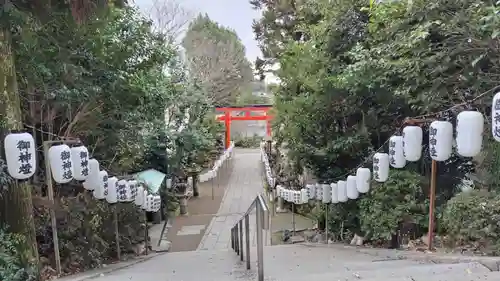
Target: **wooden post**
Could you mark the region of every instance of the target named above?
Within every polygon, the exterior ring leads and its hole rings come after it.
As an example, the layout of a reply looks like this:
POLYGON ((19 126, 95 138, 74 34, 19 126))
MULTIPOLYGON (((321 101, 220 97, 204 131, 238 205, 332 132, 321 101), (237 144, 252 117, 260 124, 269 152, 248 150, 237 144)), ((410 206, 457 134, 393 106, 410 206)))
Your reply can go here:
MULTIPOLYGON (((57 222, 54 208, 50 208, 50 213, 52 233, 54 247, 54 251, 56 270, 59 277, 62 273, 60 254, 59 245, 57 225, 57 222)), ((50 166, 50 160, 49 162, 48 152, 50 147, 51 141, 47 141, 43 143, 45 163, 45 175, 48 195, 48 199, 53 206, 55 204, 52 177, 50 166)))
POLYGON ((437 166, 437 161, 433 160, 432 159, 431 172, 431 178, 429 196, 429 213, 428 234, 428 250, 432 252, 433 246, 434 224, 435 224, 434 217, 435 202, 436 196, 436 188, 437 166))
POLYGON ((115 232, 115 237, 116 249, 117 257, 118 261, 121 261, 121 250, 120 246, 119 229, 118 220, 117 209, 117 205, 116 203, 113 207, 113 216, 115 232))

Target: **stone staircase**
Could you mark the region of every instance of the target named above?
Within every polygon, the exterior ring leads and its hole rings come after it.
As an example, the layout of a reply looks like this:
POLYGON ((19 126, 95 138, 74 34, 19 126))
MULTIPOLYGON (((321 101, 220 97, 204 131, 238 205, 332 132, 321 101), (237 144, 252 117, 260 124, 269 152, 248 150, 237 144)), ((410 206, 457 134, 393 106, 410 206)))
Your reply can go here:
MULTIPOLYGON (((500 272, 491 270, 477 262, 469 262, 448 264, 396 259, 371 255, 359 252, 354 248, 345 248, 341 246, 331 245, 312 246, 299 244, 294 245, 264 246, 264 266, 265 280, 270 281, 352 281, 356 280, 373 281, 455 281, 500 280, 500 272)), ((256 262, 252 262, 250 271, 245 269, 245 262, 240 261, 240 257, 231 250, 207 251, 200 251, 167 253, 149 260, 96 279, 98 281, 196 281, 224 281, 237 280, 244 281, 257 280, 256 262)), ((251 259, 255 261, 256 253, 256 248, 251 248, 251 259)))

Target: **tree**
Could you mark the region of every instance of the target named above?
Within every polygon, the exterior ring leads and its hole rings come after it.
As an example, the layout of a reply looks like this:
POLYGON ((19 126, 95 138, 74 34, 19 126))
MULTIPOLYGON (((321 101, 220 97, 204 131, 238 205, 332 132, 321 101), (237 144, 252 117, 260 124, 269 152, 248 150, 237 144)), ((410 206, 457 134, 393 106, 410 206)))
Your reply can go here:
POLYGON ((238 37, 235 32, 219 25, 208 17, 208 15, 199 15, 190 25, 182 43, 184 49, 190 72, 193 76, 200 84, 204 92, 208 95, 215 105, 227 105, 235 102, 237 97, 245 90, 249 87, 252 80, 252 69, 245 55, 245 48, 238 37))
POLYGON ((159 32, 168 36, 169 43, 173 43, 177 41, 178 38, 185 29, 192 17, 191 11, 182 6, 182 4, 176 0, 154 0, 151 6, 148 10, 149 15, 154 23, 155 31, 159 32))

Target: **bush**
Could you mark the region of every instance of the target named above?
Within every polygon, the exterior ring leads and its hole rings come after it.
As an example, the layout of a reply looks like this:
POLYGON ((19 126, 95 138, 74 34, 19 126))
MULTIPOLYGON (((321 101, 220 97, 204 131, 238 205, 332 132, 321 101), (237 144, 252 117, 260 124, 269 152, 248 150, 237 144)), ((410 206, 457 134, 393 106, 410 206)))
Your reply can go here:
POLYGON ((484 253, 492 255, 500 255, 500 223, 500 196, 484 191, 471 190, 473 191, 463 192, 458 194, 450 200, 448 202, 443 211, 441 222, 441 226, 445 229, 453 246, 459 246, 471 244, 476 245, 477 249, 484 253))
POLYGON ((35 271, 31 268, 22 268, 21 263, 20 256, 18 251, 21 247, 24 242, 24 238, 21 236, 8 233, 5 229, 1 228, 0 231, 0 280, 5 281, 29 281, 36 280, 35 271))
POLYGON ((421 230, 425 228, 428 217, 428 202, 422 190, 421 178, 418 174, 408 171, 393 171, 386 182, 379 184, 374 182, 371 191, 359 201, 359 217, 361 226, 361 230, 368 234, 372 240, 379 240, 388 241, 402 228, 406 228, 406 224, 412 224, 417 230, 421 230))
POLYGON ((248 148, 257 148, 259 147, 261 142, 262 142, 262 137, 255 135, 251 137, 236 137, 234 143, 235 143, 235 147, 248 148))

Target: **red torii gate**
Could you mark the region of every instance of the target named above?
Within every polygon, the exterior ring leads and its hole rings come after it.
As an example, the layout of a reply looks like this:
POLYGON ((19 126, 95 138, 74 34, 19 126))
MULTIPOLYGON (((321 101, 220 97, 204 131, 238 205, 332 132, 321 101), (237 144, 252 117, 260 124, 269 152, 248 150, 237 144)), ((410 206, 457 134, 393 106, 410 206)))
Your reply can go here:
POLYGON ((216 119, 219 121, 224 121, 226 130, 225 135, 225 147, 228 148, 231 140, 230 136, 231 130, 231 121, 266 121, 266 132, 267 136, 271 136, 271 125, 272 115, 269 114, 269 111, 272 107, 272 105, 267 104, 265 105, 258 105, 236 106, 220 107, 216 107, 216 112, 224 114, 219 116, 216 119), (233 116, 232 113, 235 112, 244 112, 244 116, 233 116), (250 114, 253 112, 258 112, 263 113, 263 115, 253 116, 250 114))

